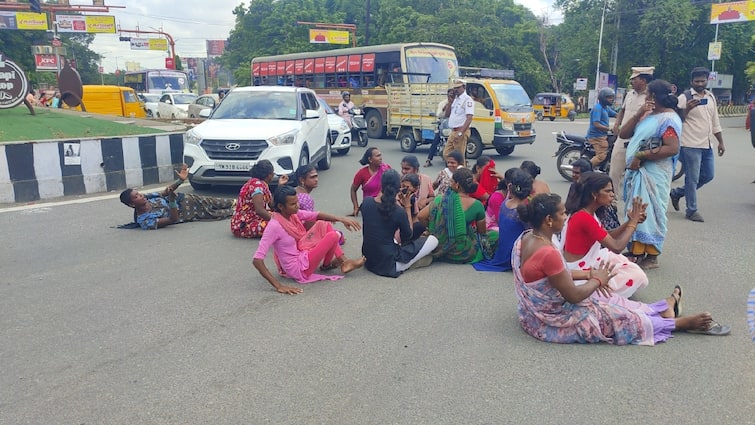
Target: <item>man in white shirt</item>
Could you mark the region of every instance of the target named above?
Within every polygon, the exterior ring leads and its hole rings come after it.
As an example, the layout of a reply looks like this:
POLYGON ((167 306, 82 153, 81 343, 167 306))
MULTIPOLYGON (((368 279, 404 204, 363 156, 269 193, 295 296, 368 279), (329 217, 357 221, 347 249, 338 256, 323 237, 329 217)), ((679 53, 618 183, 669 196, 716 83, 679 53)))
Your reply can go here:
POLYGON ((448 125, 452 130, 443 152, 444 159, 447 159, 449 153, 453 151, 459 151, 465 158, 466 145, 471 132, 469 129, 474 115, 474 101, 466 92, 466 82, 463 80, 455 80, 453 86, 456 96, 450 108, 446 110, 448 121, 448 125))
MULTIPOLYGON (((613 131, 615 135, 619 135, 619 130, 624 117, 630 117, 634 116, 645 102, 647 85, 653 79, 654 67, 631 67, 630 84, 633 89, 626 93, 622 107, 615 120, 613 131)), ((623 174, 626 167, 626 148, 623 144, 629 140, 618 138, 615 143, 611 154, 610 175, 614 185, 614 191, 618 199, 622 199, 623 187, 623 174)))
MULTIPOLYGON (((449 109, 455 97, 455 90, 451 88, 447 90, 447 99, 439 102, 435 117, 440 121, 446 120, 446 110, 449 109)), ((428 167, 432 166, 432 160, 436 152, 441 136, 440 132, 441 128, 440 124, 436 130, 434 139, 430 147, 429 153, 424 167, 428 167)))
POLYGON ((722 156, 725 150, 715 97, 710 91, 706 89, 710 72, 705 67, 696 67, 691 72, 691 89, 680 95, 678 106, 683 112, 685 118, 682 129, 680 158, 683 162, 685 173, 685 182, 684 187, 673 189, 670 194, 672 205, 676 211, 680 211, 679 200, 684 196, 686 203, 686 218, 695 222, 704 222, 703 217, 698 213, 696 191, 714 178, 714 156, 711 141, 712 136, 717 140, 717 150, 718 156, 722 156))

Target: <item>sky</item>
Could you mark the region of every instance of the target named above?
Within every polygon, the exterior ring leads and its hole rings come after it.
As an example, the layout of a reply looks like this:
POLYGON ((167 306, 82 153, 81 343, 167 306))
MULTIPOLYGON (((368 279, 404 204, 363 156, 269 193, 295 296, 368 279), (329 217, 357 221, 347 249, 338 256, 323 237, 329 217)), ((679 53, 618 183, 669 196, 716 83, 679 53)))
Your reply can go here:
MULTIPOLYGON (((159 30, 170 34, 175 41, 176 53, 181 57, 206 57, 205 40, 225 40, 235 25, 235 17, 231 11, 241 3, 249 4, 241 0, 165 0, 153 1, 105 0, 105 4, 112 7, 109 14, 115 16, 116 24, 123 30, 133 30, 138 29, 150 31, 159 30)), ((125 69, 127 61, 138 62, 142 68, 164 68, 165 51, 130 50, 130 43, 119 41, 119 33, 115 34, 98 34, 89 48, 104 57, 102 64, 105 73, 111 73, 117 68, 125 69)), ((548 15, 551 23, 559 23, 563 16, 552 8, 554 0, 513 0, 517 3, 530 8, 536 16, 548 15)), ((70 0, 71 5, 92 5, 92 0, 70 0)), ((121 35, 134 37, 138 35, 124 33, 121 35)), ((154 35, 141 35, 143 39, 154 35)))

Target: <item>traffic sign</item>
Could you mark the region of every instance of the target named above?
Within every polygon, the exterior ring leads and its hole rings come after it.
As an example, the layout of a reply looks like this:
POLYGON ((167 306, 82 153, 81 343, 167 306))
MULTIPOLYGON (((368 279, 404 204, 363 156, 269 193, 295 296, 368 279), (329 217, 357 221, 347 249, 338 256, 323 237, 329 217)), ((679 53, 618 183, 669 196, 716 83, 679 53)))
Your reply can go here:
POLYGON ((52 46, 55 47, 60 47, 62 46, 62 42, 61 40, 57 38, 53 38, 51 42, 52 46))

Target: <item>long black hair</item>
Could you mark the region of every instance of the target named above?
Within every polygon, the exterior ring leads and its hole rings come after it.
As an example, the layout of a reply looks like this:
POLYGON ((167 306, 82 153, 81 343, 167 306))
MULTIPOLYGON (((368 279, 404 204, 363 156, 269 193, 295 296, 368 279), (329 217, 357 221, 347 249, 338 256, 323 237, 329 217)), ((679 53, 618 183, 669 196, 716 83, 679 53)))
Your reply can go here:
POLYGON ((301 166, 296 169, 295 174, 295 182, 298 186, 299 185, 301 184, 301 180, 306 178, 307 175, 312 171, 316 169, 316 167, 312 164, 307 164, 301 166))
POLYGON ((594 172, 581 173, 580 181, 572 184, 574 189, 570 192, 565 204, 567 214, 571 214, 585 207, 591 203, 593 199, 593 195, 603 189, 607 184, 612 183, 611 177, 604 173, 594 172))
POLYGON ((517 208, 517 212, 520 220, 525 223, 529 224, 533 228, 539 228, 545 219, 549 216, 553 217, 558 210, 561 203, 561 197, 553 193, 543 193, 535 196, 527 203, 520 204, 517 208))
POLYGON ((396 170, 390 169, 384 172, 381 177, 381 202, 377 204, 377 208, 383 219, 388 219, 391 215, 393 211, 397 206, 396 201, 398 192, 400 188, 400 183, 401 179, 399 174, 396 170))
POLYGON ((251 177, 263 180, 269 176, 270 174, 274 172, 274 168, 272 164, 269 160, 260 160, 251 168, 250 173, 251 177))
POLYGON ((510 193, 520 200, 524 200, 532 193, 533 179, 527 171, 520 169, 514 169, 510 176, 506 179, 511 186, 510 193))
POLYGON ((455 181, 465 193, 470 194, 474 193, 477 189, 479 183, 475 182, 473 174, 471 170, 466 168, 458 168, 454 173, 452 177, 453 181, 455 181))
POLYGON ((374 151, 377 150, 377 147, 370 147, 365 150, 365 151, 362 157, 358 162, 362 165, 367 165, 374 151))

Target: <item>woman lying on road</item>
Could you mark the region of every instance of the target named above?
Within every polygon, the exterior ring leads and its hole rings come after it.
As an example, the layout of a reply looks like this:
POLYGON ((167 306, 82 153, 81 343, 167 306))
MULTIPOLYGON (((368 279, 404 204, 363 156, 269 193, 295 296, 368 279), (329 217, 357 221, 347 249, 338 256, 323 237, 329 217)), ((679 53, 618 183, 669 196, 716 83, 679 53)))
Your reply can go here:
POLYGON ((193 194, 187 194, 175 192, 179 185, 185 181, 188 176, 188 167, 184 164, 181 170, 176 172, 179 179, 161 192, 155 192, 143 194, 131 188, 124 190, 120 195, 120 201, 125 205, 134 209, 134 220, 142 229, 147 230, 161 228, 171 224, 197 220, 211 220, 227 218, 232 216, 235 200, 230 199, 200 196, 193 194))
POLYGON ((340 233, 335 230, 329 222, 341 222, 349 230, 358 230, 362 228, 356 220, 345 217, 339 217, 320 212, 299 210, 297 191, 292 187, 283 185, 278 187, 274 196, 275 209, 262 237, 253 258, 253 264, 259 272, 280 294, 297 294, 302 292, 301 288, 282 285, 270 272, 264 262, 267 252, 272 248, 280 276, 291 278, 300 283, 307 283, 323 280, 337 280, 344 277, 339 275, 322 275, 313 273, 320 264, 323 271, 340 267, 341 273, 347 273, 363 266, 365 259, 353 260, 347 258, 339 246, 340 233), (314 225, 308 230, 303 226, 303 221, 315 221, 314 225))
POLYGON ((538 194, 526 205, 519 206, 519 217, 533 226, 533 231, 526 232, 516 241, 512 255, 520 325, 527 334, 544 341, 559 343, 594 343, 605 342, 617 345, 651 345, 668 340, 672 331, 685 331, 710 335, 728 335, 730 327, 716 323, 709 313, 700 313, 690 316, 681 316, 682 288, 677 285, 669 297, 651 304, 646 304, 611 295, 612 290, 607 281, 614 275, 615 265, 602 260, 599 265, 588 270, 568 270, 559 251, 552 243, 553 235, 562 230, 566 217, 565 208, 559 196, 554 194, 538 194), (574 279, 588 279, 585 284, 578 286, 574 285, 574 279))

